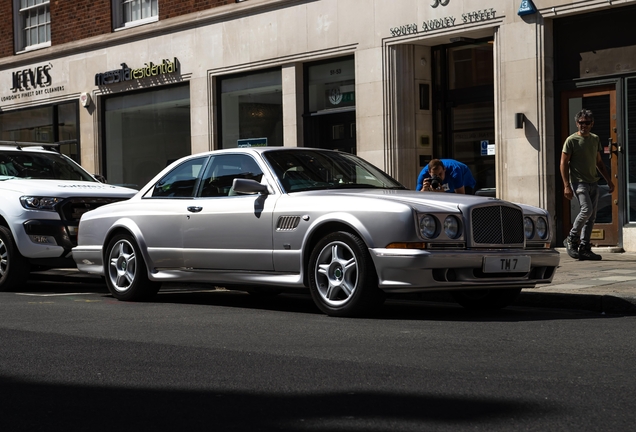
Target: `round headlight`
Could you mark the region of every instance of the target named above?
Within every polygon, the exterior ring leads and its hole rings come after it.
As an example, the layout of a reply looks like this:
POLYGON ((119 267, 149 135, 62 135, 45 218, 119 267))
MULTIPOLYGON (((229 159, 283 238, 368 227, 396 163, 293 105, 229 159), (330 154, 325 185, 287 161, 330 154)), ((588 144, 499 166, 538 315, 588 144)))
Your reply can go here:
POLYGON ((537 219, 536 227, 537 233, 537 234, 541 239, 545 239, 546 238, 548 233, 547 224, 546 220, 541 217, 537 219))
POLYGON ((457 238, 459 234, 459 223, 458 219, 454 216, 447 216, 444 221, 444 231, 447 236, 452 239, 457 238))
POLYGON ((527 239, 531 239, 534 235, 534 224, 531 218, 525 216, 524 221, 524 233, 527 239))
POLYGON ((434 216, 430 215, 425 215, 420 218, 420 230, 422 235, 426 238, 434 238, 437 233, 437 220, 434 216))

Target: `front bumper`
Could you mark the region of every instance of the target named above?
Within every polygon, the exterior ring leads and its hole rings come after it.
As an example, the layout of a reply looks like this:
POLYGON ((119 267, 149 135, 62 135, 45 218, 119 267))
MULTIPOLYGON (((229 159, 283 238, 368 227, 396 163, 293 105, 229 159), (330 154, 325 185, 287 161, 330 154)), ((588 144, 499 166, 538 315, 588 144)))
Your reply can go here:
POLYGON ((379 287, 388 292, 403 293, 427 291, 478 288, 492 288, 503 287, 531 288, 539 284, 551 283, 561 258, 558 252, 552 249, 535 250, 507 249, 486 249, 453 251, 404 249, 393 249, 375 248, 370 251, 379 279, 379 287), (485 256, 502 257, 528 256, 531 260, 530 271, 517 273, 483 273, 485 256))
POLYGON ((72 221, 37 219, 31 219, 22 223, 21 229, 17 230, 16 240, 21 253, 26 257, 31 258, 47 258, 70 257, 71 250, 75 246, 77 239, 77 222, 72 221))
POLYGON ((102 250, 101 246, 78 246, 73 249, 72 255, 76 265, 79 270, 91 274, 104 275, 104 271, 102 254, 102 250))

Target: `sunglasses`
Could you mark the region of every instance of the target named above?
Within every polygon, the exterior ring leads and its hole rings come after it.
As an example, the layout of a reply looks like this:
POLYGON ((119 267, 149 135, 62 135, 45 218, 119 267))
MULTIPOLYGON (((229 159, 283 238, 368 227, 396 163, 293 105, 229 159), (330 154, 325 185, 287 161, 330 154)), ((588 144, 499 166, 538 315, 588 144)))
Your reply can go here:
POLYGON ((578 124, 581 125, 585 125, 587 126, 591 124, 593 122, 589 121, 578 121, 578 124))

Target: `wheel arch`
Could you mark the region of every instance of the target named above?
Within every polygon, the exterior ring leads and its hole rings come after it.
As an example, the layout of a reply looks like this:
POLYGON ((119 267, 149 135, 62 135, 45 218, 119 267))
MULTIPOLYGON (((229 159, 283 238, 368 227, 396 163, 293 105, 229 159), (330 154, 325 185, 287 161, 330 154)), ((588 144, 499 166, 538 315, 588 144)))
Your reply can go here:
POLYGON ((155 267, 147 251, 147 245, 141 231, 133 221, 129 219, 121 219, 111 226, 104 238, 102 253, 102 257, 104 264, 106 264, 107 258, 107 249, 108 245, 115 236, 122 234, 130 235, 135 241, 140 250, 147 267, 148 275, 150 277, 152 273, 151 269, 155 267))
POLYGON ((10 226, 5 218, 1 215, 0 216, 0 226, 2 226, 6 227, 10 229, 10 226))
MULTIPOLYGON (((305 286, 309 286, 309 263, 312 251, 319 241, 327 235, 334 232, 347 232, 357 236, 364 242, 367 247, 370 247, 371 240, 371 236, 361 223, 352 224, 346 219, 339 218, 338 220, 324 220, 315 223, 307 235, 304 244, 302 256, 303 282, 305 286)), ((374 271, 378 272, 374 267, 374 271)))

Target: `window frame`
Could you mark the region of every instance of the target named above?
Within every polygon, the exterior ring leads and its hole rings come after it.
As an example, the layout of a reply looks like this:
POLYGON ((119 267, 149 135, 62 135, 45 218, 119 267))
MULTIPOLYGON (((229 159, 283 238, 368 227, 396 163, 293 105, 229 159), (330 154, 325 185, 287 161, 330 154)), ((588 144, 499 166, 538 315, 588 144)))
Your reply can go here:
MULTIPOLYGON (((51 46, 51 25, 50 0, 40 0, 41 2, 32 6, 28 6, 25 8, 21 8, 21 0, 13 0, 14 22, 14 46, 16 53, 20 53, 45 48, 51 46), (37 11, 42 8, 45 8, 45 15, 48 11, 48 21, 43 24, 45 28, 48 24, 48 33, 45 29, 45 37, 48 37, 48 40, 34 44, 27 45, 25 12, 37 11)), ((37 28, 41 25, 38 23, 37 28)))
POLYGON ((135 1, 143 2, 145 0, 111 0, 112 5, 113 31, 119 31, 159 21, 159 0, 148 0, 151 4, 150 8, 152 14, 153 3, 156 5, 156 15, 152 15, 148 17, 126 22, 125 20, 124 7, 124 3, 135 1))

